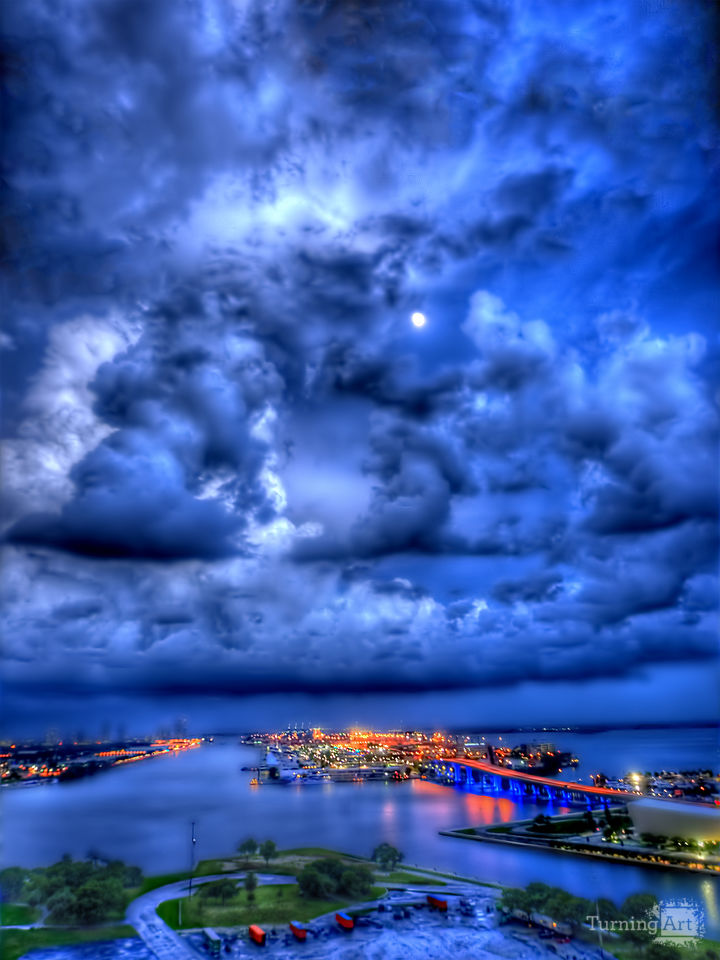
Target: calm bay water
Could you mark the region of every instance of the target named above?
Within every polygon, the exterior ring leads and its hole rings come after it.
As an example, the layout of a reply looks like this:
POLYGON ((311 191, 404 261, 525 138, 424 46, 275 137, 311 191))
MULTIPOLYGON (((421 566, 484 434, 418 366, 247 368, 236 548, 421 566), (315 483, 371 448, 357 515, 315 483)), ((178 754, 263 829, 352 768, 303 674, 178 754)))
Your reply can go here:
MULTIPOLYGON (((62 784, 4 790, 2 797, 3 865, 46 866, 66 852, 81 858, 90 848, 141 866, 146 873, 160 873, 188 866, 190 820, 196 820, 198 858, 223 856, 247 836, 274 839, 280 847, 319 845, 368 856, 383 839, 403 850, 406 861, 516 886, 540 880, 591 898, 602 896, 619 901, 632 892, 651 891, 660 896, 689 896, 704 902, 709 935, 720 936, 717 882, 696 876, 439 837, 438 830, 464 825, 506 821, 552 809, 502 798, 483 797, 420 781, 397 784, 374 783, 252 787, 241 767, 256 762, 259 752, 230 742, 217 742, 183 754, 128 765, 95 777, 62 784)), ((612 776, 636 769, 718 767, 716 730, 663 731, 625 731, 588 735, 551 735, 561 748, 576 751, 582 762, 575 775, 583 779, 599 769, 612 776)), ((525 738, 509 733, 501 741, 515 743, 525 738)))

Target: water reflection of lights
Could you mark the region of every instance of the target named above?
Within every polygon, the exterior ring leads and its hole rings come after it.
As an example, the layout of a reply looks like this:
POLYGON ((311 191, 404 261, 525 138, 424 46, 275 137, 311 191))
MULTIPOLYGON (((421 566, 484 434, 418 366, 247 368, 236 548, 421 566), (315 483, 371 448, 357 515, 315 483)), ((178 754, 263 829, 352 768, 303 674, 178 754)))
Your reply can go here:
POLYGON ((707 918, 711 923, 713 927, 717 926, 720 919, 720 910, 718 905, 717 890, 717 884, 709 879, 702 880, 701 888, 705 906, 708 914, 707 918))

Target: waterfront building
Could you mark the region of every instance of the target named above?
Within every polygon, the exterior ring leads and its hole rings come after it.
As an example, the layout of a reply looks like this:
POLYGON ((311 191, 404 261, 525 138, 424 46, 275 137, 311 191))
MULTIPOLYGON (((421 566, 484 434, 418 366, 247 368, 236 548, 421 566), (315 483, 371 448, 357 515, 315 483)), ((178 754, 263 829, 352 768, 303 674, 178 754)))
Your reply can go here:
POLYGON ((649 833, 671 837, 677 836, 690 839, 715 841, 720 840, 720 810, 717 806, 674 800, 667 800, 650 797, 642 797, 628 804, 628 811, 633 823, 636 834, 649 833))

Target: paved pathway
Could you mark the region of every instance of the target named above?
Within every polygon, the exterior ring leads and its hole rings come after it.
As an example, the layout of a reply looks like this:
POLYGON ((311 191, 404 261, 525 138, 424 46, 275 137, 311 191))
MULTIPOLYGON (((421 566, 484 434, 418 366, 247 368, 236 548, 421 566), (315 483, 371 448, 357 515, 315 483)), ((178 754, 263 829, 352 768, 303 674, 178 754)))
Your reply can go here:
MULTIPOLYGON (((159 887, 139 897, 129 905, 126 916, 127 922, 133 926, 146 944, 160 960, 196 960, 200 955, 159 917, 156 911, 159 904, 164 901, 187 896, 190 881, 185 880, 159 887)), ((193 886, 197 887, 205 883, 221 879, 243 880, 246 874, 242 872, 193 878, 193 886)), ((291 884, 296 882, 294 877, 258 874, 258 884, 291 884)))
MULTIPOLYGON (((139 897, 130 904, 126 916, 127 922, 133 926, 146 944, 160 960, 197 960, 199 954, 157 915, 157 907, 164 901, 187 896, 190 881, 186 879, 157 888, 139 897)), ((424 899, 428 892, 435 892, 440 895, 457 896, 478 895, 479 889, 476 885, 459 882, 436 888, 429 884, 420 889, 407 885, 399 887, 407 892, 403 900, 424 899)), ((237 872, 194 878, 192 884, 196 886, 221 879, 243 880, 246 872, 237 872)), ((296 884, 295 877, 266 874, 258 874, 258 884, 296 884)), ((362 909, 377 905, 381 901, 373 900, 363 904, 353 905, 353 909, 362 909)), ((334 916, 334 911, 326 916, 315 918, 318 922, 334 916)), ((392 890, 395 885, 388 884, 388 889, 392 890)), ((394 901, 391 897, 388 905, 394 901)))

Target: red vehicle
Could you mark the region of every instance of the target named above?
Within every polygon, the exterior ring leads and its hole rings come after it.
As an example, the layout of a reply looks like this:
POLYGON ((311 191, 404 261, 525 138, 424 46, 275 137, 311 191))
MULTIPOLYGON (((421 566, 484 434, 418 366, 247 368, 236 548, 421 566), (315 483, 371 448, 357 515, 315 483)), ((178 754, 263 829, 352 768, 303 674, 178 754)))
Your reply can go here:
POLYGON ((264 946, 266 942, 266 935, 265 931, 257 925, 253 924, 248 927, 250 939, 258 945, 264 946))
POLYGON ((431 909, 436 909, 440 911, 447 911, 447 900, 428 894, 426 898, 428 907, 431 909))
POLYGON ((297 921, 291 921, 289 925, 290 930, 295 937, 300 941, 305 941, 307 937, 307 929, 304 924, 297 921))
POLYGON ((350 931, 354 928, 354 920, 349 914, 344 911, 340 911, 336 913, 335 918, 338 924, 344 929, 350 931))

